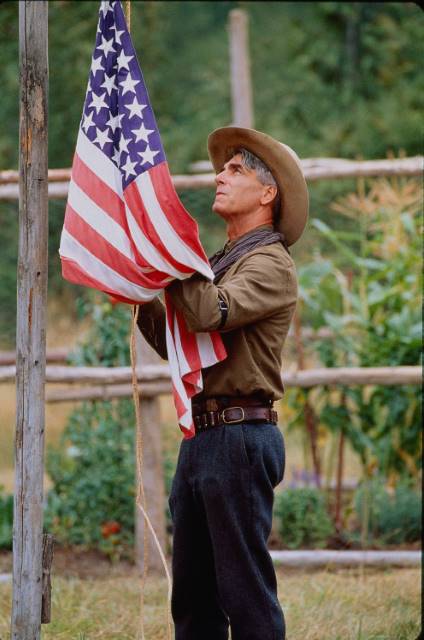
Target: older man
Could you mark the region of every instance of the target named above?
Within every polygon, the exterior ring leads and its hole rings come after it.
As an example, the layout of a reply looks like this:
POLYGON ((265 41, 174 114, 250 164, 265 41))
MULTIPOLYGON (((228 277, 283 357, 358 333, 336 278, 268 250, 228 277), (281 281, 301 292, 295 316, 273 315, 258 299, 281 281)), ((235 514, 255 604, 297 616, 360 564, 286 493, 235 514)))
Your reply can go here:
MULTIPOLYGON (((175 306, 184 316, 190 330, 196 332, 217 330, 221 332, 228 356, 224 361, 203 370, 204 390, 192 400, 196 437, 182 441, 169 503, 173 520, 173 583, 172 610, 177 640, 227 640, 230 626, 233 640, 285 640, 284 617, 277 596, 276 576, 266 542, 271 531, 274 488, 283 479, 285 462, 284 442, 272 403, 285 393, 281 378, 282 350, 297 301, 297 280, 295 266, 288 249, 300 236, 306 224, 308 212, 308 192, 297 156, 289 147, 258 131, 235 127, 224 127, 213 132, 208 139, 209 154, 216 171, 216 194, 212 210, 226 221, 228 240, 223 249, 209 259, 216 277, 213 283, 198 274, 184 281, 175 281, 167 288, 175 306)), ((147 341, 166 359, 165 318, 162 302, 156 300, 140 309, 139 326, 147 341)))

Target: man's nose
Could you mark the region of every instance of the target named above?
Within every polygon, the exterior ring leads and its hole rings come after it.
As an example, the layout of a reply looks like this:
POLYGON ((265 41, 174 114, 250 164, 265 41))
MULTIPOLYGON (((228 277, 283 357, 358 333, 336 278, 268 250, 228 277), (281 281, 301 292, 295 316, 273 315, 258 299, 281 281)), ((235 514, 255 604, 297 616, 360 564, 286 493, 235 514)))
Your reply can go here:
POLYGON ((225 181, 224 180, 225 171, 223 170, 215 176, 215 181, 217 185, 221 184, 225 181))

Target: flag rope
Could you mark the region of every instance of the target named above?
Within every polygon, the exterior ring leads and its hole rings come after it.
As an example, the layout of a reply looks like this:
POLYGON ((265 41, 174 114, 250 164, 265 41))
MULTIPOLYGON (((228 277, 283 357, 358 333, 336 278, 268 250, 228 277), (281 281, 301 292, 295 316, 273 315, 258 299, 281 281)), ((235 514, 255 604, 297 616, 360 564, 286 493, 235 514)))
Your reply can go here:
POLYGON ((148 529, 150 530, 165 570, 167 581, 168 590, 167 605, 167 632, 168 640, 172 640, 171 617, 171 603, 172 581, 163 551, 156 533, 147 512, 147 508, 143 480, 143 443, 140 404, 140 397, 136 370, 137 358, 135 339, 139 307, 138 305, 134 305, 133 310, 131 328, 130 349, 132 373, 132 386, 136 420, 136 454, 137 476, 137 490, 136 505, 140 510, 148 527, 144 526, 143 533, 143 561, 141 583, 140 614, 140 622, 141 640, 145 640, 144 629, 144 613, 145 585, 148 567, 148 529))

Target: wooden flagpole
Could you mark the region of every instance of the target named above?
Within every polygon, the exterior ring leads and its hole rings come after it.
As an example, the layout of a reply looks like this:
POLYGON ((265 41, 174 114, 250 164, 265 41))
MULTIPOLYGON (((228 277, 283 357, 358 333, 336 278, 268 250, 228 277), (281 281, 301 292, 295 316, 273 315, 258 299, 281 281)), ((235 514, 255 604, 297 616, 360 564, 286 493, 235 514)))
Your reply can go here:
POLYGON ((36 2, 21 0, 19 4, 20 100, 20 175, 18 272, 17 276, 16 403, 14 521, 13 532, 13 595, 11 625, 11 640, 39 640, 41 627, 43 578, 42 573, 43 538, 43 465, 45 414, 46 318, 48 251, 48 149, 47 124, 48 102, 48 4, 46 0, 36 2))

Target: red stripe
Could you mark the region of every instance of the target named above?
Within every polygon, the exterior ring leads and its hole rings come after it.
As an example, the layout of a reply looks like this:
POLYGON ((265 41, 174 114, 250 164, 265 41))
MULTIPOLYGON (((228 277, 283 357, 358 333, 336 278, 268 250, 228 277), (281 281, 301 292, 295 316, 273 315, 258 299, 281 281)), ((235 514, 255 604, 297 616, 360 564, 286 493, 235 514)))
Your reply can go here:
MULTIPOLYGON (((132 238, 127 221, 124 201, 82 161, 75 152, 72 170, 72 178, 79 188, 108 215, 118 223, 124 230, 129 240, 134 253, 136 263, 141 267, 152 267, 140 253, 132 238)), ((161 277, 166 277, 166 273, 158 272, 161 277)), ((119 174, 116 178, 120 179, 119 174)))
MULTIPOLYGON (((150 217, 143 201, 142 196, 135 181, 132 181, 124 191, 125 200, 133 215, 138 225, 146 237, 147 237, 164 259, 181 272, 189 274, 193 273, 193 269, 177 261, 171 254, 165 246, 156 231, 150 219, 150 217)), ((175 229, 175 220, 173 225, 175 229)))
POLYGON ((122 302, 130 304, 137 304, 135 301, 125 298, 111 288, 100 282, 91 276, 79 265, 74 261, 68 258, 61 257, 62 269, 62 276, 67 280, 75 284, 87 286, 103 292, 122 302))
POLYGON ((182 241, 188 246, 202 259, 208 264, 208 260, 199 239, 198 229, 198 225, 196 221, 183 206, 175 190, 170 174, 167 162, 163 162, 149 169, 149 174, 158 200, 162 210, 170 223, 177 231, 182 241))
POLYGON ((68 203, 66 209, 64 227, 76 240, 92 254, 109 267, 132 283, 142 286, 149 289, 163 288, 163 283, 157 279, 157 275, 155 271, 148 275, 144 273, 129 259, 120 252, 88 224, 78 214, 68 203))
POLYGON ((209 333, 212 343, 212 344, 217 360, 220 361, 224 360, 227 356, 227 353, 224 344, 220 335, 218 331, 214 331, 209 333))
POLYGON ((100 208, 123 228, 128 238, 130 234, 125 214, 125 206, 123 200, 81 160, 77 153, 75 153, 72 169, 72 179, 85 194, 100 208))
MULTIPOLYGON (((183 351, 191 371, 196 372, 197 376, 202 367, 196 338, 195 334, 188 331, 186 322, 182 314, 179 310, 175 309, 176 318, 180 335, 180 339, 183 351)), ((193 380, 184 376, 184 380, 193 384, 193 380)))

